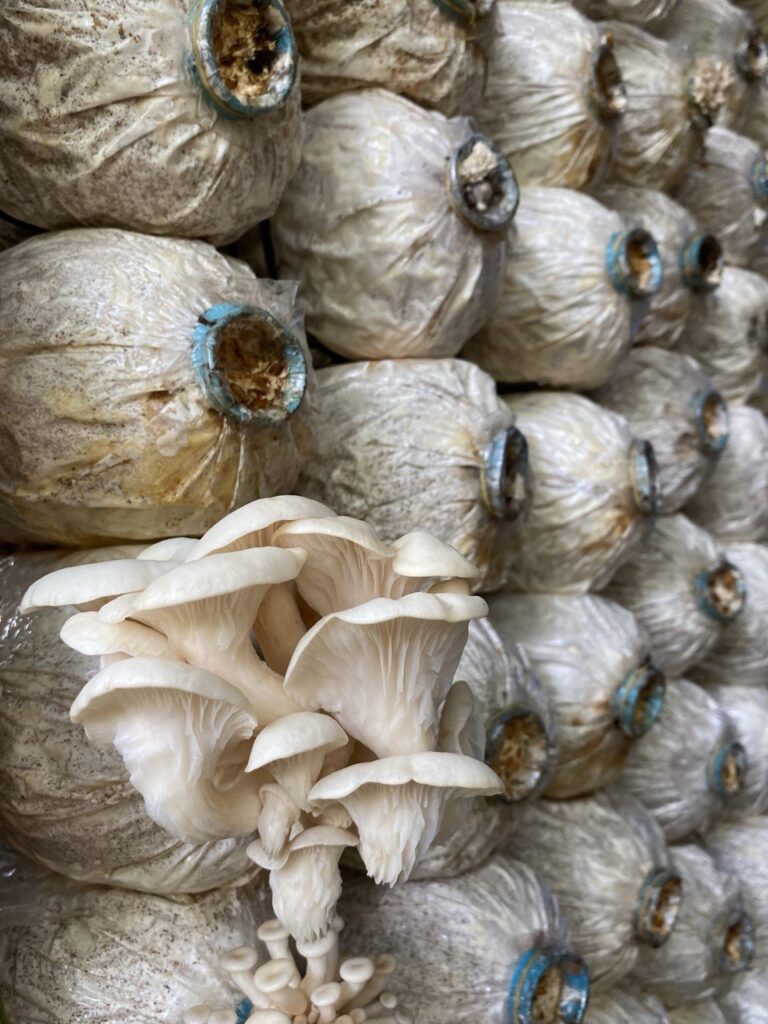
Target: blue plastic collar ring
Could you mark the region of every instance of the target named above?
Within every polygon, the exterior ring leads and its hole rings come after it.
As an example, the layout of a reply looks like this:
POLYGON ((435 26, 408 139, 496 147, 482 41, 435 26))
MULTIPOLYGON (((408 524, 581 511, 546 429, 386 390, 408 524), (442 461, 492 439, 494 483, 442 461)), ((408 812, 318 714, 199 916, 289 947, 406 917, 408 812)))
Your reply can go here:
POLYGON ((586 1012, 589 996, 589 972, 581 958, 567 951, 547 950, 534 947, 522 955, 515 967, 510 983, 507 1004, 505 1024, 537 1024, 541 1018, 534 1013, 540 1000, 545 998, 556 1006, 556 1014, 546 1024, 581 1024, 586 1012))
POLYGON ((747 767, 747 755, 743 745, 736 741, 724 741, 716 746, 711 754, 708 769, 708 778, 710 789, 727 799, 736 796, 743 791, 747 767))
POLYGON ((262 308, 242 304, 222 303, 206 310, 199 319, 192 338, 192 362, 202 390, 209 404, 220 413, 242 424, 273 427, 293 415, 302 403, 307 383, 307 368, 305 354, 300 344, 271 313, 262 308))
POLYGON ((447 189, 451 206, 468 225, 482 231, 503 232, 514 218, 519 202, 520 194, 518 184, 511 166, 501 150, 487 137, 479 133, 475 133, 454 149, 450 156, 447 169, 447 189))
POLYGON ((762 152, 753 162, 750 174, 750 178, 753 195, 757 203, 764 207, 768 206, 768 162, 766 158, 766 154, 762 152))
POLYGON ((650 663, 645 663, 630 671, 616 690, 613 700, 615 720, 625 734, 631 738, 638 738, 645 734, 658 720, 664 707, 666 686, 663 674, 650 663))
POLYGON ((634 918, 634 930, 638 939, 654 948, 660 947, 668 940, 676 923, 682 899, 682 881, 677 873, 667 868, 652 868, 646 876, 640 888, 634 918))
POLYGON ((728 442, 730 429, 730 421, 727 403, 717 389, 711 388, 694 394, 692 402, 694 423, 700 446, 704 452, 715 455, 723 451, 728 442))
POLYGON ((636 506, 643 515, 657 515, 661 508, 662 497, 660 475, 653 445, 647 440, 634 439, 630 446, 629 457, 629 472, 632 491, 636 506))
POLYGON ((487 727, 485 761, 500 777, 504 785, 504 793, 497 798, 503 802, 512 803, 525 799, 538 791, 543 784, 554 757, 553 741, 541 716, 529 709, 512 706, 497 712, 491 719, 487 727))
POLYGON ((681 250, 679 259, 681 276, 685 285, 692 290, 701 291, 712 291, 719 287, 722 277, 724 259, 722 247, 716 236, 707 233, 695 235, 685 243, 681 250))
POLYGON ((255 117, 279 109, 293 92, 297 80, 298 55, 290 20, 280 0, 254 0, 250 7, 227 0, 193 0, 189 15, 191 50, 189 66, 200 85, 207 100, 224 116, 241 119, 255 117), (239 26, 233 19, 231 36, 239 43, 237 55, 231 58, 222 51, 222 24, 226 18, 241 19, 239 26), (252 57, 243 59, 243 44, 249 34, 251 38, 252 57))
POLYGON ((485 460, 481 470, 481 488, 483 501, 489 513, 495 518, 513 520, 527 508, 530 501, 533 486, 527 442, 523 434, 514 426, 494 434, 485 454, 485 460))
POLYGON ((712 569, 705 569, 697 574, 694 584, 695 593, 698 607, 708 618, 718 622, 726 622, 732 620, 741 613, 747 599, 746 582, 740 570, 724 558, 712 569))
POLYGON ((756 949, 754 930, 754 924, 750 916, 742 908, 737 908, 729 914, 722 928, 718 945, 718 961, 722 970, 729 974, 733 974, 748 970, 753 960, 756 949))
POLYGON ((648 298, 658 293, 662 286, 663 276, 662 260, 653 236, 647 231, 641 228, 634 228, 626 231, 613 233, 606 247, 606 266, 615 288, 620 292, 634 298, 648 298))

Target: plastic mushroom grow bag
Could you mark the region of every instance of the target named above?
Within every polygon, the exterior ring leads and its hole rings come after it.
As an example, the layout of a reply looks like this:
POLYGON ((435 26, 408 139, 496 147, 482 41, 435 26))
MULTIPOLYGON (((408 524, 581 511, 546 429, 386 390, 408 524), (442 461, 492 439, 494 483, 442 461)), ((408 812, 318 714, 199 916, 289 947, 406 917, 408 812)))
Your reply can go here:
POLYGON ((284 194, 271 228, 281 276, 298 280, 309 331, 333 351, 352 359, 425 356, 453 356, 482 325, 499 295, 506 261, 506 229, 516 212, 518 188, 509 163, 491 140, 477 133, 467 118, 450 119, 383 90, 366 90, 336 96, 308 112, 301 165, 284 194))
POLYGON ((661 1002, 652 996, 633 991, 631 985, 625 990, 619 989, 598 993, 590 999, 589 1010, 589 1024, 668 1024, 668 1018, 664 1007, 661 1002))
POLYGON ((705 132, 715 121, 725 101, 728 86, 733 76, 730 65, 707 57, 690 61, 671 44, 635 26, 607 20, 599 26, 613 37, 615 56, 621 68, 627 99, 626 109, 618 125, 613 177, 624 184, 668 191, 678 184, 689 164, 701 151, 705 132))
POLYGON ((739 3, 735 5, 725 0, 680 0, 671 9, 662 23, 655 25, 653 31, 658 35, 669 40, 693 57, 700 58, 708 57, 721 61, 731 68, 731 82, 727 90, 727 99, 720 118, 721 123, 732 125, 739 121, 753 94, 757 92, 768 71, 768 43, 752 17, 739 3))
POLYGON ((69 566, 135 555, 137 549, 108 548, 95 551, 20 553, 0 559, 0 631, 5 639, 0 657, 0 685, 4 697, 0 707, 0 830, 8 840, 30 857, 57 872, 79 880, 162 893, 195 892, 246 880, 257 870, 245 855, 246 841, 233 839, 197 844, 180 843, 148 817, 140 794, 131 784, 121 758, 113 749, 99 749, 88 741, 81 727, 70 722, 69 707, 82 686, 99 669, 99 658, 71 651, 59 639, 59 630, 75 609, 47 608, 27 617, 19 614, 19 603, 26 588, 43 574, 69 566))
POLYGON ((652 442, 658 465, 661 491, 661 511, 667 514, 680 510, 710 472, 728 442, 729 420, 727 404, 697 362, 692 357, 650 346, 631 350, 610 381, 591 396, 602 405, 625 417, 634 433, 652 442))
POLYGON ((417 882, 389 890, 349 880, 340 907, 347 921, 345 936, 371 955, 386 945, 399 962, 393 985, 420 1024, 475 1024, 479 1019, 490 1024, 579 1024, 584 1019, 590 980, 584 963, 574 954, 555 901, 530 867, 497 854, 481 868, 454 879, 417 882))
POLYGON ((0 252, 12 247, 36 233, 35 229, 29 226, 5 217, 0 212, 0 252))
POLYGON ((716 237, 704 232, 692 215, 672 199, 658 191, 608 184, 600 187, 595 193, 601 202, 620 213, 630 222, 650 233, 656 243, 663 271, 660 289, 651 297, 634 337, 635 344, 648 344, 666 348, 674 347, 683 333, 697 293, 707 293, 718 290, 724 267, 721 247, 716 237))
POLYGON ((502 382, 526 382, 581 389, 599 386, 612 374, 632 343, 633 334, 647 306, 643 300, 656 293, 662 284, 662 263, 652 235, 604 207, 594 199, 571 190, 530 187, 522 188, 520 205, 510 237, 510 251, 501 298, 484 327, 463 352, 502 382))
POLYGON ((199 534, 229 510, 252 499, 292 489, 310 433, 304 399, 311 370, 300 321, 294 307, 295 285, 258 280, 244 264, 228 259, 204 243, 151 237, 110 229, 83 229, 38 236, 0 255, 0 291, 6 298, 0 334, 0 398, 8 424, 0 448, 0 537, 3 541, 90 545, 114 539, 151 539, 176 534, 199 534))
POLYGON ((682 515, 660 517, 648 539, 617 572, 606 589, 606 594, 632 611, 648 633, 655 658, 662 669, 670 675, 679 675, 705 656, 716 644, 723 629, 745 612, 750 599, 748 583, 740 565, 733 562, 717 541, 682 515))
POLYGON ((660 831, 641 806, 625 794, 610 787, 598 795, 566 801, 538 801, 526 807, 521 823, 507 843, 510 854, 536 866, 538 874, 552 889, 571 930, 573 945, 585 959, 594 988, 606 991, 636 966, 642 945, 663 946, 673 931, 682 898, 682 885, 660 831))
POLYGON ((755 956, 755 966, 750 975, 759 973, 765 966, 768 941, 768 860, 764 854, 768 840, 768 817, 761 815, 747 817, 737 822, 720 822, 706 837, 706 847, 722 869, 737 876, 741 884, 741 892, 745 910, 750 915, 754 928, 755 956))
POLYGON ((580 593, 603 585, 643 538, 659 505, 658 472, 651 444, 634 437, 625 419, 578 395, 559 392, 540 392, 507 397, 506 402, 527 442, 534 483, 531 511, 522 526, 505 544, 505 587, 515 591, 580 593))
POLYGON ((407 360, 357 363, 318 371, 314 419, 314 450, 305 463, 299 491, 331 505, 338 513, 366 520, 387 543, 414 529, 426 529, 457 549, 480 569, 476 589, 495 589, 504 577, 506 564, 514 557, 509 543, 529 505, 531 486, 525 439, 513 425, 514 416, 496 394, 493 380, 472 364, 458 360, 407 360))
POLYGON ((713 232, 721 243, 726 260, 732 264, 750 269, 754 256, 768 244, 768 167, 765 150, 757 142, 718 126, 707 133, 702 153, 692 162, 675 193, 707 231, 713 232))
POLYGON ((768 491, 768 422, 761 411, 748 407, 731 405, 730 410, 730 427, 728 443, 712 472, 686 506, 685 512, 694 521, 725 542, 758 541, 768 538, 768 503, 765 498, 768 491))
MULTIPOLYGON (((717 1002, 713 999, 705 999, 682 1005, 668 1012, 668 1024, 726 1024, 726 1020, 717 1002)), ((737 980, 742 977, 740 974, 737 980)))
POLYGON ((487 39, 493 30, 493 0, 406 0, 402 3, 377 0, 372 4, 363 0, 287 0, 286 4, 301 58, 301 91, 304 104, 312 105, 336 94, 378 85, 450 116, 460 113, 473 114, 481 103, 487 70, 487 39))
POLYGON ((741 791, 728 801, 725 813, 734 817, 768 812, 768 687, 743 686, 730 682, 725 685, 709 687, 710 692, 720 704, 732 724, 736 738, 746 753, 746 767, 741 791))
POLYGON ((575 796, 600 788, 616 776, 633 741, 652 727, 662 712, 664 700, 664 679, 651 662, 647 639, 630 612, 600 597, 501 594, 490 597, 490 619, 505 640, 518 640, 530 658, 550 702, 557 728, 557 767, 545 790, 546 796, 561 798, 575 796))
POLYGON ((743 403, 762 393, 768 383, 768 283, 762 275, 736 267, 726 266, 723 271, 720 285, 715 291, 697 294, 691 306, 687 322, 677 345, 677 350, 694 357, 726 400, 743 403))
POLYGON ((218 889, 198 896, 170 898, 97 886, 84 887, 34 868, 14 855, 0 853, 0 986, 9 1020, 33 1024, 180 1024, 183 1012, 199 1004, 228 1005, 234 1010, 242 1000, 219 962, 220 951, 254 941, 259 923, 269 915, 269 900, 256 887, 218 889))
POLYGON ((719 869, 708 853, 699 846, 691 844, 675 847, 675 863, 682 880, 684 896, 675 928, 667 944, 661 949, 643 948, 634 976, 645 990, 654 993, 669 1007, 715 995, 727 989, 733 976, 750 968, 755 952, 753 925, 742 904, 738 877, 719 869))
POLYGON ((615 19, 627 23, 641 25, 647 27, 652 31, 654 25, 665 17, 674 6, 677 0, 578 0, 575 6, 591 18, 596 19, 615 19))
POLYGON ((601 176, 612 158, 614 123, 624 110, 625 98, 620 72, 609 42, 598 28, 566 3, 497 1, 495 19, 498 31, 492 37, 487 85, 483 102, 477 109, 478 120, 512 163, 520 183, 579 188, 601 176))
POLYGON ((77 0, 62 0, 53 10, 40 0, 5 10, 0 21, 0 45, 8 56, 2 78, 2 120, 25 127, 6 139, 0 157, 0 191, 6 213, 49 230, 80 225, 116 226, 154 234, 208 237, 217 242, 230 241, 272 213, 300 157, 301 133, 296 51, 290 22, 279 0, 256 0, 250 5, 231 0, 195 0, 189 3, 98 0, 85 13, 77 0), (29 89, 30 79, 41 73, 47 85, 29 89))
POLYGON ((768 549, 765 545, 749 544, 732 544, 726 548, 726 557, 739 565, 745 583, 747 599, 740 615, 724 625, 719 632, 716 643, 706 658, 697 663, 692 670, 692 678, 709 685, 731 685, 764 688, 768 682, 768 636, 765 625, 768 614, 768 549))
POLYGON ((747 753, 737 737, 737 733, 721 705, 701 688, 685 680, 673 680, 668 686, 664 712, 656 728, 633 746, 626 759, 621 777, 621 786, 641 801, 663 830, 669 842, 679 841, 707 828, 742 794, 749 766, 747 753))
POLYGON ((719 1002, 725 1024, 768 1024, 768 973, 764 970, 756 969, 741 975, 736 979, 728 992, 723 995, 719 1002))

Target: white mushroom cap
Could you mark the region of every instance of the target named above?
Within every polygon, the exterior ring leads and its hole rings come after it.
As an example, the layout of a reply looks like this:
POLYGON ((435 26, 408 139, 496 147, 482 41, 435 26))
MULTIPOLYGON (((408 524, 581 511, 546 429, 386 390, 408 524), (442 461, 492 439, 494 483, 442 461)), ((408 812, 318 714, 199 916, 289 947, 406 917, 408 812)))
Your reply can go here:
POLYGON ((253 947, 245 946, 240 946, 227 951, 220 959, 220 966, 225 970, 229 972, 252 971, 256 968, 259 960, 259 956, 257 952, 253 947))
POLYGON ((290 1017, 280 1010, 274 1009, 257 1009, 247 1019, 245 1024, 292 1024, 290 1017))
POLYGON ((266 726, 257 736, 252 747, 246 770, 250 772, 260 768, 268 768, 273 776, 297 807, 309 812, 307 796, 312 786, 320 775, 326 753, 345 746, 348 741, 347 735, 338 723, 329 716, 311 712, 298 712, 280 718, 266 726))
POLYGON ((109 665, 94 676, 77 696, 70 713, 73 721, 83 724, 90 739, 101 746, 112 742, 123 759, 134 787, 142 794, 148 814, 177 839, 197 843, 248 834, 255 829, 261 805, 252 778, 244 774, 249 742, 257 726, 248 702, 237 689, 215 675, 180 662, 156 658, 129 658, 109 665))
POLYGON ((425 853, 435 836, 447 801, 458 796, 491 796, 502 792, 503 786, 495 773, 482 762, 459 754, 435 752, 393 757, 352 765, 319 781, 310 792, 310 801, 321 808, 326 801, 342 803, 351 815, 360 837, 360 853, 369 873, 377 882, 390 884, 407 879, 416 861, 425 853))
POLYGON ((213 1007, 207 1004, 199 1004, 184 1011, 183 1016, 183 1024, 207 1024, 213 1011, 213 1007))
POLYGON ((227 515, 206 532, 187 557, 189 561, 225 551, 237 551, 271 544, 274 533, 283 523, 297 519, 331 517, 336 515, 330 508, 315 500, 293 495, 286 495, 255 500, 227 515))
POLYGON ((131 559, 116 559, 109 561, 64 567, 49 574, 32 584, 23 596, 19 610, 24 613, 45 607, 60 607, 73 606, 90 609, 118 595, 140 591, 174 567, 175 562, 131 559))
POLYGON ((104 656, 114 654, 122 654, 135 657, 155 657, 172 659, 176 654, 165 636, 149 627, 136 622, 126 621, 118 623, 109 623, 101 620, 97 612, 79 612, 65 622, 60 632, 61 639, 71 648, 83 654, 95 656, 104 656))
POLYGON ((397 539, 392 546, 396 552, 393 567, 394 571, 404 577, 459 579, 477 579, 480 575, 479 569, 451 546, 440 540, 434 535, 425 531, 413 531, 397 539))
POLYGON ((143 549, 136 557, 141 560, 149 559, 158 561, 173 560, 183 560, 187 557, 198 542, 194 538, 182 537, 171 537, 157 542, 143 549))
POLYGON ((484 616, 488 607, 481 598, 454 594, 439 595, 416 593, 397 600, 377 599, 321 619, 298 643, 284 680, 285 691, 306 708, 331 712, 350 736, 359 740, 379 756, 433 750, 437 734, 438 710, 451 684, 467 636, 469 619, 484 616))

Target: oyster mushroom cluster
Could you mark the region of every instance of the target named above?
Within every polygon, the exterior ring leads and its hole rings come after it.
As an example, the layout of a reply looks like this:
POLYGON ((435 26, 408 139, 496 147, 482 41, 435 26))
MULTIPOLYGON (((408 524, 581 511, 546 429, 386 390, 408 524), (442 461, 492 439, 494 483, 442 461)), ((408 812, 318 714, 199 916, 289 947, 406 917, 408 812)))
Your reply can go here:
MULTIPOLYGON (((80 609, 62 626, 61 637, 74 650, 101 657, 101 668, 76 696, 70 714, 95 744, 115 746, 152 818, 176 838, 189 843, 253 835, 247 855, 268 872, 278 926, 302 945, 331 941, 341 884, 339 861, 343 853, 355 850, 375 882, 390 885, 406 880, 441 828, 446 808, 457 798, 501 793, 501 780, 476 754, 477 724, 454 707, 466 707, 466 687, 452 685, 471 621, 486 615, 486 601, 468 592, 476 569, 452 548, 426 533, 414 532, 385 545, 364 522, 340 516, 314 500, 291 496, 258 500, 228 515, 197 540, 173 537, 146 548, 137 557, 68 567, 45 576, 26 590, 21 610, 73 605, 80 609)), ((318 1009, 317 1021, 329 1022, 349 1000, 339 998, 318 1009)), ((262 971, 282 991, 273 978, 294 978, 295 966, 280 963, 262 971)), ((276 995, 267 1009, 291 1013, 276 995)))

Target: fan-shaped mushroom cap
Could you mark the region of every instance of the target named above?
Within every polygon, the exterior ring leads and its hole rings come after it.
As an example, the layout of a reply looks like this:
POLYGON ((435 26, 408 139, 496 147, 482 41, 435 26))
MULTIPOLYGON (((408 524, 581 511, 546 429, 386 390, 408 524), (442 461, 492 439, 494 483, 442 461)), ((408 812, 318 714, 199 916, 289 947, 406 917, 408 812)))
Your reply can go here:
POLYGON ((198 541, 192 538, 184 537, 170 537, 155 543, 143 549, 136 557, 140 560, 148 559, 157 561, 174 560, 184 560, 196 545, 198 541))
POLYGON ((210 555, 209 557, 177 565, 132 598, 119 598, 100 609, 100 617, 108 623, 133 618, 162 632, 186 660, 225 678, 248 696, 260 724, 296 710, 296 704, 284 693, 281 679, 257 657, 250 642, 250 631, 268 587, 295 578, 305 558, 304 552, 272 547, 210 555))
POLYGON ((142 794, 148 814, 174 836, 190 843, 249 834, 254 830, 261 805, 253 781, 244 774, 248 743, 256 727, 248 701, 230 684, 210 673, 179 662, 155 658, 128 658, 105 667, 88 682, 72 705, 71 718, 84 726, 90 739, 100 745, 113 744, 123 759, 134 787, 142 794))
POLYGON ((266 726, 257 736, 252 747, 246 770, 250 772, 260 768, 267 768, 297 807, 309 812, 307 795, 322 771, 325 754, 346 745, 348 741, 347 735, 338 723, 329 716, 311 712, 298 712, 280 718, 266 726))
POLYGON ((325 802, 339 802, 347 809, 360 835, 360 853, 369 873, 377 882, 390 884, 407 879, 415 863, 425 852, 435 837, 446 802, 453 797, 491 795, 501 793, 504 788, 495 773, 482 762, 460 754, 428 752, 387 758, 349 766, 319 781, 310 792, 310 801, 321 808, 325 802))
POLYGON ((292 839, 284 853, 276 858, 268 856, 259 840, 249 846, 247 853, 256 863, 270 871, 270 884, 273 896, 273 905, 276 916, 299 942, 313 941, 326 933, 332 924, 338 899, 341 893, 341 877, 337 865, 344 848, 358 845, 358 838, 351 831, 331 826, 314 826, 301 832, 292 839))
POLYGON ((480 598, 463 595, 414 593, 397 600, 376 599, 350 609, 325 616, 299 642, 285 676, 285 691, 308 709, 323 709, 333 714, 348 733, 382 756, 434 749, 438 722, 438 709, 452 681, 466 639, 469 619, 484 616, 488 605, 480 598))
POLYGON ((396 552, 393 568, 396 573, 403 577, 477 579, 480 575, 480 570, 454 548, 427 531, 412 531, 395 540, 392 545, 396 552))
POLYGON ((60 632, 61 639, 70 647, 83 654, 95 656, 121 655, 136 657, 155 657, 172 659, 175 653, 167 638, 161 633, 137 622, 125 621, 118 623, 108 623, 100 619, 96 611, 77 613, 65 622, 60 632))
POLYGON ((141 591, 153 581, 173 568, 177 563, 173 561, 138 560, 128 558, 66 567, 50 573, 31 585, 24 595, 20 604, 20 611, 24 613, 45 607, 63 607, 71 605, 87 610, 96 608, 113 597, 131 592, 141 591))
POLYGON ((330 517, 336 515, 330 508, 315 500, 293 495, 283 495, 254 501, 230 513, 209 529, 196 544, 187 557, 189 562, 214 553, 232 552, 271 544, 273 535, 283 523, 299 519, 330 517))

